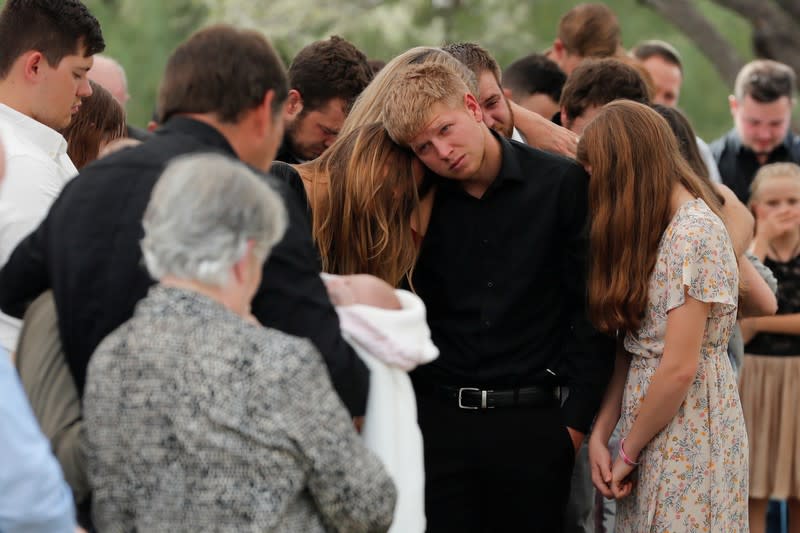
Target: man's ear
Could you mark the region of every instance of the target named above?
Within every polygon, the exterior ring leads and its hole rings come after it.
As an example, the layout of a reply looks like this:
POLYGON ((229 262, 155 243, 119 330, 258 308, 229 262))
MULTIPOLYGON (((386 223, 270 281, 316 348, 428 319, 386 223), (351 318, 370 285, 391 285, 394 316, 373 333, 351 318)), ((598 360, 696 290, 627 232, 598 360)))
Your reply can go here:
POLYGON ((559 37, 554 39, 552 50, 555 60, 557 57, 557 62, 562 59, 565 53, 565 48, 563 43, 559 37))
POLYGON ((475 97, 472 93, 468 92, 464 94, 464 105, 467 111, 475 118, 477 122, 482 122, 483 118, 482 115, 482 111, 480 105, 475 97))
POLYGON ((512 92, 511 89, 507 88, 502 88, 502 91, 506 98, 510 100, 513 100, 512 96, 512 92))
POLYGON ((729 95, 728 98, 729 107, 731 114, 731 115, 735 117, 735 115, 738 109, 738 102, 735 96, 733 95, 729 95))
POLYGON ((291 89, 288 93, 286 106, 285 107, 285 117, 288 122, 292 120, 303 111, 303 99, 301 94, 295 89, 291 89))
POLYGON ((564 107, 563 106, 560 110, 560 117, 561 125, 566 128, 568 128, 568 117, 566 111, 564 107))
POLYGON ((31 51, 22 57, 24 77, 31 81, 36 80, 40 75, 42 66, 46 64, 46 59, 42 53, 37 51, 31 51))

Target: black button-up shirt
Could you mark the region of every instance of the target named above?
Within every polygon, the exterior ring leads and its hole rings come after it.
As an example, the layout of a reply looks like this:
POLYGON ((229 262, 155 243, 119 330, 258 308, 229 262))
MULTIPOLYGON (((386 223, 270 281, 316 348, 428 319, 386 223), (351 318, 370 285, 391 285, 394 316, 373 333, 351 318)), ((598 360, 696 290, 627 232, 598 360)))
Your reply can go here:
MULTIPOLYGON (((89 357, 103 338, 132 316, 135 306, 154 282, 144 268, 139 243, 143 236, 141 220, 156 181, 169 161, 179 155, 203 152, 216 152, 235 158, 235 152, 223 135, 206 123, 175 116, 158 130, 151 139, 139 146, 118 152, 91 164, 67 184, 38 229, 19 244, 0 274, 0 309, 20 318, 27 304, 48 288, 52 288, 59 318, 59 328, 68 365, 82 394, 89 357)), ((290 223, 283 238, 274 248, 263 269, 263 281, 252 301, 252 313, 262 324, 312 341, 323 356, 337 392, 353 415, 365 413, 369 374, 364 364, 340 335, 338 318, 320 278, 317 259, 304 206, 276 179, 265 177, 284 197, 290 223)))
MULTIPOLYGON (((750 186, 757 172, 762 165, 758 160, 756 154, 749 148, 743 145, 735 127, 725 135, 711 143, 710 147, 719 168, 723 183, 731 189, 743 203, 747 203, 750 195, 750 186)), ((766 164, 781 162, 794 162, 800 164, 800 137, 789 132, 783 143, 776 147, 769 155, 766 164)))
POLYGON ((442 179, 437 190, 433 211, 413 277, 414 287, 427 306, 428 320, 441 357, 416 371, 414 379, 452 386, 475 386, 483 388, 509 388, 556 382, 568 385, 571 391, 564 407, 567 425, 586 432, 595 414, 613 368, 613 341, 593 330, 586 317, 587 175, 576 162, 500 138, 503 162, 498 176, 480 200, 466 193, 457 181, 442 179))

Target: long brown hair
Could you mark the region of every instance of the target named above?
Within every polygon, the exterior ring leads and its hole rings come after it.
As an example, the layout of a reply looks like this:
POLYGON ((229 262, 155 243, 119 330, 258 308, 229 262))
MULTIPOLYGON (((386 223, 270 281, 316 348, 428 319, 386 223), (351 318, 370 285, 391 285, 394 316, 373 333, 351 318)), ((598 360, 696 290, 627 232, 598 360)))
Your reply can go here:
POLYGON ((320 251, 324 271, 336 274, 369 273, 396 287, 405 279, 410 281, 417 254, 411 224, 413 214, 420 204, 414 173, 414 155, 392 142, 381 123, 371 123, 357 128, 342 136, 317 159, 301 168, 301 174, 311 181, 309 195, 312 211, 312 227, 313 237, 320 251))
POLYGON ((75 166, 79 170, 99 157, 101 142, 108 142, 125 136, 126 132, 125 112, 121 106, 108 91, 98 84, 90 80, 92 91, 91 97, 85 98, 78 112, 73 117, 71 123, 61 132, 68 143, 67 153, 75 166))
POLYGON ((674 186, 681 183, 694 197, 702 199, 719 216, 719 204, 710 186, 695 174, 680 153, 675 136, 664 118, 645 105, 623 99, 605 105, 585 130, 578 147, 578 160, 590 168, 589 203, 592 216, 590 235, 589 308, 590 318, 599 330, 610 333, 620 330, 636 330, 639 326, 647 303, 649 280, 657 259, 659 243, 672 217, 671 197, 674 186))

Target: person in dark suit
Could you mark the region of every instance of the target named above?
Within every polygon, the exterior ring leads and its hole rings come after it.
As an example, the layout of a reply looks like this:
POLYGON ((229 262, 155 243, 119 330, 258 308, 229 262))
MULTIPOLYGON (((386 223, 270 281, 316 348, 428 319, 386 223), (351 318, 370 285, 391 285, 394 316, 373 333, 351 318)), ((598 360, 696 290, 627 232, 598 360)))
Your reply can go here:
MULTIPOLYGON (((102 339, 131 316, 138 301, 144 297, 153 281, 143 268, 139 242, 143 236, 141 220, 155 182, 169 161, 182 154, 214 151, 239 160, 260 171, 267 171, 283 135, 282 111, 288 90, 285 70, 273 47, 258 33, 216 25, 199 31, 177 48, 168 61, 159 96, 162 127, 153 138, 136 147, 117 152, 88 166, 66 187, 41 225, 18 246, 0 273, 0 308, 20 318, 28 304, 47 288, 53 290, 65 356, 80 395, 83 391, 88 360, 102 339)), ((340 335, 338 319, 321 280, 304 210, 281 183, 265 177, 283 196, 289 216, 289 228, 264 267, 264 281, 252 301, 252 314, 264 325, 311 340, 323 356, 335 388, 352 416, 364 415, 368 385, 368 370, 340 335)))

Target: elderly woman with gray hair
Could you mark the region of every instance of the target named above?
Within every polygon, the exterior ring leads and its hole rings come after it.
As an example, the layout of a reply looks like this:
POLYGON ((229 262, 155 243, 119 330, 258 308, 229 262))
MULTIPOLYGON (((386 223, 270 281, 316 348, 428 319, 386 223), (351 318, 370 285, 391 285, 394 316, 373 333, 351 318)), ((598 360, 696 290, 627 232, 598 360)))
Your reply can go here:
POLYGON ((394 485, 377 458, 365 448, 333 388, 321 357, 310 342, 258 325, 250 315, 249 304, 260 282, 263 263, 287 226, 285 210, 279 196, 243 165, 221 156, 203 155, 177 160, 166 169, 155 188, 144 218, 143 252, 148 271, 160 281, 138 305, 133 317, 101 342, 90 362, 84 402, 85 436, 90 481, 94 490, 93 517, 100 531, 383 531, 390 526, 396 495, 394 485))

